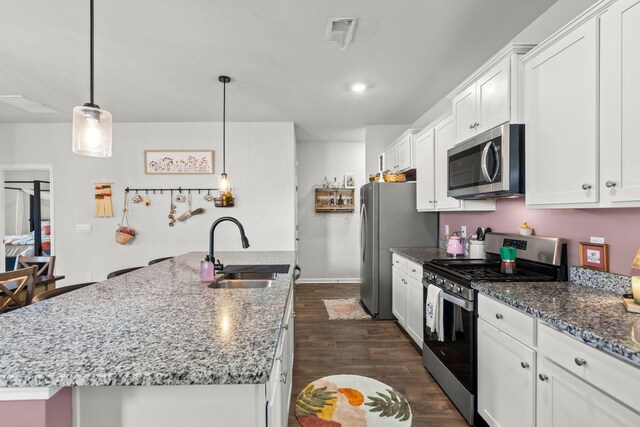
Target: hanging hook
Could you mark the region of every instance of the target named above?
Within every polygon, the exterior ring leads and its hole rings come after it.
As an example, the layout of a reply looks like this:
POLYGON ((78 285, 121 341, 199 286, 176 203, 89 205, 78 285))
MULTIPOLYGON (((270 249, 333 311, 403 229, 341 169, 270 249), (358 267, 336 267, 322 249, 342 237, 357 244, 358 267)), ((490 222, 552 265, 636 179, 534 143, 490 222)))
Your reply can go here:
POLYGON ((161 188, 160 192, 161 196, 163 194, 163 190, 161 188))
POLYGON ((178 188, 179 194, 182 194, 182 188, 180 187, 178 188))
POLYGON ((198 194, 201 194, 201 190, 199 188, 198 190, 198 194))
POLYGON ((212 190, 208 189, 207 192, 208 195, 210 195, 210 191, 212 190))
POLYGON ((147 188, 145 191, 146 196, 147 195, 149 194, 149 190, 147 188))
POLYGON ((188 189, 188 194, 191 195, 191 189, 188 189))

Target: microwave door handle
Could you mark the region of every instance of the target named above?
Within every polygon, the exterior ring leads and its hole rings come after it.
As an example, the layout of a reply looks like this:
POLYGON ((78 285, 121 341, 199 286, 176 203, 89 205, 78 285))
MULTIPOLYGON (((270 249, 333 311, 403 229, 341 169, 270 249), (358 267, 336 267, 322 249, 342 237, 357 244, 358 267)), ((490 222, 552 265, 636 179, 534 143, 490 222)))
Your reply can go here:
POLYGON ((497 176, 498 172, 500 168, 500 161, 499 156, 495 155, 497 151, 496 147, 493 141, 489 141, 485 146, 482 153, 481 168, 482 173, 484 177, 489 183, 493 183, 497 176), (496 164, 492 177, 491 175, 490 177, 487 165, 489 150, 493 151, 496 164))

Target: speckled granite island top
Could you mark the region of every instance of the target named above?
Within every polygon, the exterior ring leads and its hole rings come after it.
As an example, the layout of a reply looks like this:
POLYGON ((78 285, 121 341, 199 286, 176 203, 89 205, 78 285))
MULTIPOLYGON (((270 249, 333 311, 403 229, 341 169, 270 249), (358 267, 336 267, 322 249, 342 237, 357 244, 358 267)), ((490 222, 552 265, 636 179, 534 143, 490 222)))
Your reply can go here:
POLYGON ((522 282, 518 283, 502 282, 473 282, 472 287, 482 293, 490 296, 516 308, 543 320, 551 326, 571 335, 592 346, 640 366, 640 344, 634 334, 640 333, 640 314, 628 313, 625 309, 620 296, 577 284, 565 282, 522 282))
POLYGON ((445 249, 435 248, 391 248, 390 250, 391 252, 408 259, 414 262, 419 264, 423 264, 428 261, 435 259, 443 259, 448 257, 447 253, 445 249))
POLYGON ((199 265, 206 253, 193 252, 0 316, 0 387, 91 386, 125 385, 258 384, 267 382, 272 365, 292 278, 295 252, 244 252, 216 252, 224 264, 290 264, 289 274, 279 274, 272 287, 264 289, 212 289, 201 283, 199 277, 199 265))

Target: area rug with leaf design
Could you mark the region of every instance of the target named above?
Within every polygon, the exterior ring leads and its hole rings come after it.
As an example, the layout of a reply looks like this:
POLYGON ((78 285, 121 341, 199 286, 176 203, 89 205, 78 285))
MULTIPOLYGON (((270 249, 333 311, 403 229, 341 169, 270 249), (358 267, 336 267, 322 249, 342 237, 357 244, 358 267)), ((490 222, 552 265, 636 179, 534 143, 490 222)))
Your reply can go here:
POLYGON ((400 393, 389 386, 372 378, 354 375, 335 375, 321 378, 307 385, 300 393, 297 398, 295 408, 295 414, 298 421, 303 427, 372 427, 411 426, 412 418, 411 408, 405 397, 400 393))

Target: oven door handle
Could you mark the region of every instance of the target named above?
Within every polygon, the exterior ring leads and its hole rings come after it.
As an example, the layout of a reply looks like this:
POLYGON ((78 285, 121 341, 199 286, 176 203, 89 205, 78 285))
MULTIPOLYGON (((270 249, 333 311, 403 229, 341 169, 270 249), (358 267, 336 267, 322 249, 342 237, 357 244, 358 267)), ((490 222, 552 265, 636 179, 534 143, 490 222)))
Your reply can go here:
POLYGON ((465 310, 471 312, 474 310, 474 306, 473 302, 468 301, 461 298, 456 297, 447 293, 443 290, 441 293, 441 296, 443 300, 450 302, 456 305, 461 307, 465 310))

